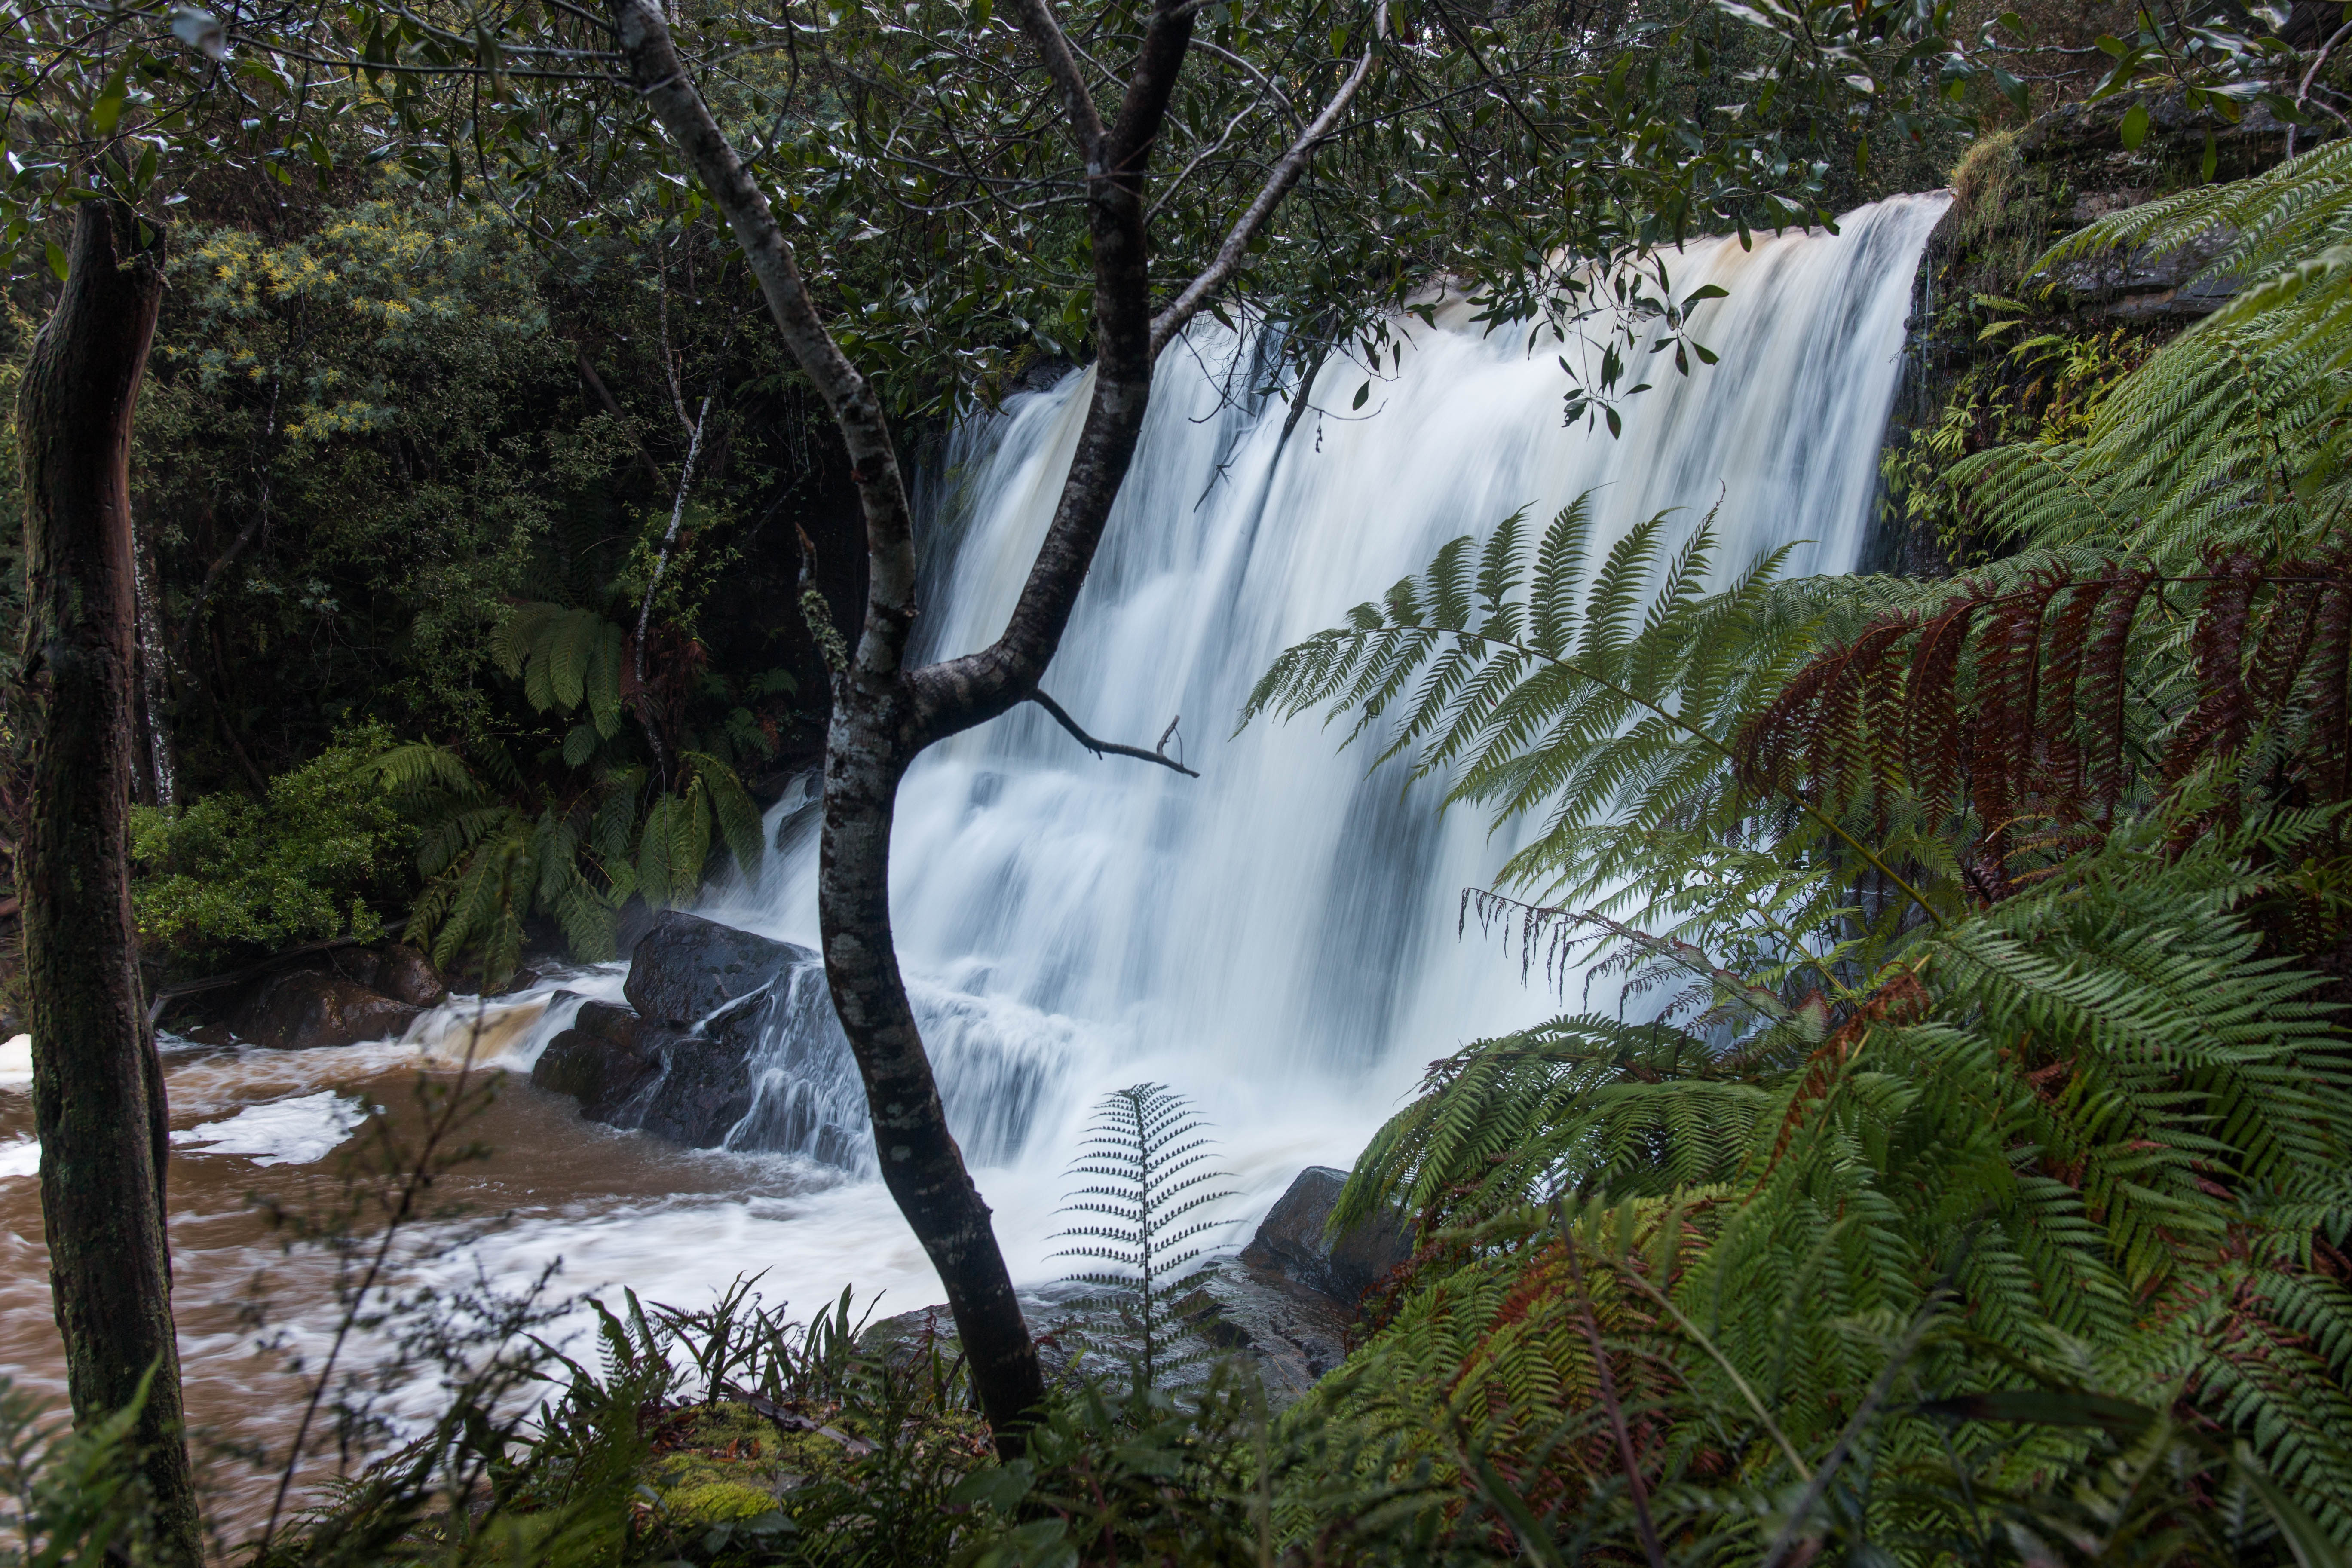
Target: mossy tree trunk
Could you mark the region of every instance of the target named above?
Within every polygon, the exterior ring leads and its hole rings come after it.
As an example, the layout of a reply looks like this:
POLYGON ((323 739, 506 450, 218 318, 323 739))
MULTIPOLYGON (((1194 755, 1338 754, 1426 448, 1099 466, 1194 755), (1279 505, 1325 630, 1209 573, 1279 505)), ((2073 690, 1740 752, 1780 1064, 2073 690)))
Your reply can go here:
POLYGON ((129 882, 129 828, 138 697, 137 612, 128 467, 132 418, 163 286, 162 237, 123 207, 92 200, 78 211, 68 279, 24 372, 17 407, 26 521, 26 601, 18 731, 30 753, 27 814, 18 863, 42 1197, 56 1313, 66 1346, 73 1416, 84 1426, 127 1405, 149 1378, 140 1435, 142 1465, 156 1507, 157 1543, 169 1561, 198 1563, 202 1542, 183 1423, 164 1218, 165 1103, 159 1061, 143 1005, 129 882))

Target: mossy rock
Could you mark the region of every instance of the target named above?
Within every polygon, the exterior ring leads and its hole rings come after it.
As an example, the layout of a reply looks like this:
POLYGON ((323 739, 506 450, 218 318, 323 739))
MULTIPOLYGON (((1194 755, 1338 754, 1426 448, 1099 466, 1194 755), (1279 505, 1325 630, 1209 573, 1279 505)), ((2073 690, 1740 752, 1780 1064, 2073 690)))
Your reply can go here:
POLYGON ((761 1486, 730 1480, 698 1480, 690 1484, 677 1486, 661 1495, 672 1520, 681 1525, 692 1527, 755 1519, 776 1510, 779 1500, 775 1494, 761 1486))
POLYGON ((665 1422, 656 1437, 656 1452, 646 1479, 672 1524, 691 1528, 755 1518, 776 1509, 784 1492, 808 1472, 792 1438, 745 1405, 724 1403, 677 1412, 665 1422))

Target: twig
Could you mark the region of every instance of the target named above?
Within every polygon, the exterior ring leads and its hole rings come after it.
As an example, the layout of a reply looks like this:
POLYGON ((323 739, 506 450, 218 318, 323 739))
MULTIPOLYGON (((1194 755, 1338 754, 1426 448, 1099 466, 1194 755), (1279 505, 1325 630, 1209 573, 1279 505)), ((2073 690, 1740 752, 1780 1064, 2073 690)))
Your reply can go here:
POLYGON ((1154 357, 1240 269, 1251 241, 1307 170, 1321 142, 1330 134, 1371 69, 1388 29, 1387 0, 1381 0, 1363 54, 1325 108, 1302 132, 1276 164, 1255 198, 1232 227, 1214 259, 1151 323, 1151 345, 1154 357))
POLYGON ((1200 774, 1163 753, 1168 741, 1174 733, 1181 716, 1171 721, 1160 738, 1159 750, 1148 751, 1137 747, 1097 740, 1086 732, 1061 706, 1041 690, 1031 692, 1029 699, 1042 708, 1083 745, 1098 756, 1118 755, 1159 763, 1186 776, 1197 778, 1200 774))
MULTIPOLYGON (((676 492, 671 518, 661 542, 642 600, 636 623, 634 653, 634 676, 640 694, 646 689, 646 650, 650 617, 656 593, 679 530, 716 386, 716 379, 702 402, 699 412, 689 426, 690 440, 676 492)), ((668 760, 649 707, 641 710, 640 718, 656 765, 667 787, 668 760)), ((670 379, 674 401, 677 397, 677 383, 674 375, 670 379)), ((683 423, 684 413, 682 402, 677 409, 683 423)))

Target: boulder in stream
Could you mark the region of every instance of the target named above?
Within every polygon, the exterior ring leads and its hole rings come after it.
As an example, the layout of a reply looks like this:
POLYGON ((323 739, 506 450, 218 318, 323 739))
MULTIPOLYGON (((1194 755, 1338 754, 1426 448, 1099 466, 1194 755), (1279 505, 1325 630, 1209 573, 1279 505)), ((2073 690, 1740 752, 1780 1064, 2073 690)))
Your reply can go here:
POLYGON ((278 1050, 348 1045, 400 1036, 422 1010, 417 1006, 384 994, 326 965, 285 970, 256 982, 226 1021, 236 1037, 278 1050))
POLYGON ((1352 1309, 1364 1291, 1412 1256, 1411 1229, 1401 1215, 1389 1215, 1326 1237, 1327 1226, 1348 1173, 1332 1167, 1307 1167, 1275 1205, 1239 1258, 1247 1266, 1315 1290, 1352 1309))
POLYGON ((329 953, 327 966, 341 976, 412 1007, 429 1008, 442 1004, 449 994, 447 984, 421 951, 404 942, 383 942, 372 947, 341 949, 329 953))
POLYGON ((573 1026, 549 1043, 531 1073, 534 1084, 580 1099, 583 1116, 618 1127, 636 1129, 691 1147, 719 1147, 751 1108, 755 1092, 749 1063, 770 1023, 773 1000, 792 970, 818 962, 811 951, 673 910, 656 916, 635 944, 624 990, 629 1005, 583 1003, 573 1026))
POLYGON ((530 1073, 531 1081, 538 1087, 572 1095, 581 1101, 582 1114, 592 1120, 611 1123, 660 1065, 641 1041, 641 1021, 627 1006, 592 1000, 582 1005, 572 1027, 559 1034, 544 1048, 530 1073))
POLYGON ((644 1017, 689 1026, 709 1020, 723 1007, 766 991, 793 966, 815 961, 816 954, 793 944, 778 942, 682 911, 671 910, 661 913, 635 947, 624 992, 631 1006, 644 1017))

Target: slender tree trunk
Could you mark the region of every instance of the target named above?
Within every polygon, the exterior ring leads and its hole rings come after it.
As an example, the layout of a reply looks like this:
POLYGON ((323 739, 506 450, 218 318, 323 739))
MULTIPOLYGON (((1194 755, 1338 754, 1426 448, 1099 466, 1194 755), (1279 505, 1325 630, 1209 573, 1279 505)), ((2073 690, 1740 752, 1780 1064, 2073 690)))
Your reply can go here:
MULTIPOLYGON (((910 762, 928 745, 1037 699, 1139 439, 1158 353, 1235 276, 1251 241, 1304 173, 1373 66, 1371 45, 1329 104, 1281 156, 1212 262, 1155 318, 1144 200, 1147 169, 1191 42, 1195 8, 1182 0, 1154 0, 1115 115, 1106 123, 1047 0, 1012 1, 1052 81, 1084 174, 1095 282, 1096 380, 1090 405, 1052 523, 1003 636, 976 653, 913 670, 902 664, 918 607, 911 515, 895 443, 875 391, 829 333, 807 292, 793 247, 677 56, 657 0, 613 0, 616 35, 635 85, 730 226, 790 353, 825 400, 848 451, 866 525, 868 593, 854 657, 834 676, 819 884, 820 920, 830 992, 864 1078, 884 1180, 945 1284, 972 1380, 1003 1455, 1014 1456, 1044 1393, 1041 1369, 982 1200, 950 1133, 897 961, 888 902, 888 855, 896 791, 910 762)), ((1116 747, 1119 753, 1173 765, 1136 747, 1116 747)))
POLYGON ((985 1204, 952 1136, 898 966, 889 910, 887 869, 896 792, 915 750, 908 732, 909 705, 900 683, 864 684, 855 668, 835 680, 835 701, 828 735, 819 876, 819 914, 828 984, 846 1036, 856 1044, 883 1179, 943 1282, 971 1376, 1002 1451, 1019 1453, 1024 1422, 1045 1397, 1042 1371, 985 1204))
POLYGON ((54 315, 37 338, 20 388, 18 416, 27 524, 23 731, 30 745, 30 795, 18 865, 43 1205, 56 1312, 66 1345, 72 1413, 83 1426, 125 1406, 151 1375, 140 1433, 161 1548, 172 1561, 199 1563, 201 1535, 184 1436, 164 1220, 165 1103, 160 1066, 142 1003, 127 868, 137 619, 128 468, 132 416, 161 299, 163 240, 126 209, 94 200, 79 208, 68 280, 54 315))

